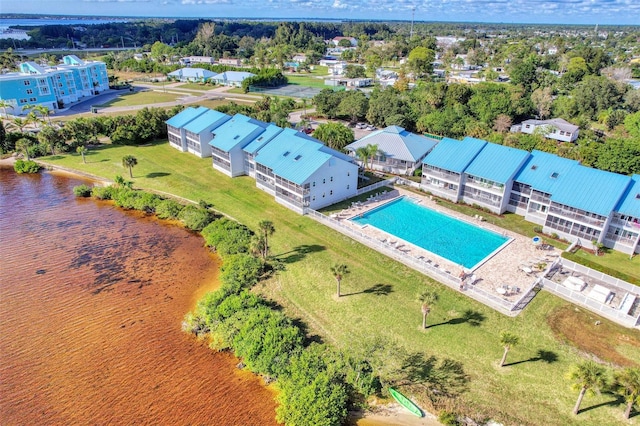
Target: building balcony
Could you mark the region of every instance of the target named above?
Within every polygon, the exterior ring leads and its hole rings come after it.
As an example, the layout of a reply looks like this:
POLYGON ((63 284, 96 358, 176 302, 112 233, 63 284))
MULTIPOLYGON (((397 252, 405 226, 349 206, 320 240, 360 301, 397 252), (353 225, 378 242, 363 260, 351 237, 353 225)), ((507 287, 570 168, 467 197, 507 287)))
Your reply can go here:
POLYGON ((640 232, 640 223, 636 220, 638 219, 632 220, 622 220, 617 218, 613 218, 610 225, 614 225, 623 228, 634 230, 637 232, 640 232))
POLYGON ((546 196, 541 196, 535 193, 532 193, 530 199, 531 197, 531 200, 541 203, 549 204, 550 202, 550 198, 546 196))
POLYGON ((551 206, 549 212, 559 217, 568 218, 582 223, 601 228, 604 226, 604 221, 591 217, 586 216, 578 213, 569 211, 559 208, 551 206))
POLYGON ((453 183, 459 183, 460 179, 460 175, 456 173, 449 172, 443 171, 437 171, 432 169, 424 168, 423 166, 423 177, 433 176, 434 177, 446 179, 453 183))
POLYGON ((480 203, 491 206, 496 207, 501 207, 501 199, 493 199, 486 195, 480 194, 473 194, 465 191, 463 195, 464 199, 471 199, 480 203))
POLYGON ((494 194, 498 195, 502 195, 504 192, 504 186, 498 186, 490 183, 486 183, 470 180, 465 181, 465 187, 475 188, 484 191, 489 191, 494 194))

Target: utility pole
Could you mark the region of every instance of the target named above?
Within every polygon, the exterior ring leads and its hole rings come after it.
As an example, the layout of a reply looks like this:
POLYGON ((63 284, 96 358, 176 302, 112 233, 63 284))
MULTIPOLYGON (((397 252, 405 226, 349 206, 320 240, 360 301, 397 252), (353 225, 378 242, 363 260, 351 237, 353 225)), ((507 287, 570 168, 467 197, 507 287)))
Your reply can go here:
POLYGON ((413 7, 412 8, 412 17, 410 31, 410 40, 409 38, 410 42, 413 36, 413 28, 414 22, 415 8, 416 10, 415 6, 413 7))

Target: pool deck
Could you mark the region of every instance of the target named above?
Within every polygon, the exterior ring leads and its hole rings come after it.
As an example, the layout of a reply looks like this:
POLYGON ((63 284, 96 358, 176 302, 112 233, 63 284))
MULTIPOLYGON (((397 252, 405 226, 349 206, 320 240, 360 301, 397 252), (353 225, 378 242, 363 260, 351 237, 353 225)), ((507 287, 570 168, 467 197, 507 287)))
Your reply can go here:
POLYGON ((438 272, 436 279, 450 286, 456 282, 460 291, 469 292, 469 296, 487 303, 495 300, 503 312, 508 305, 515 304, 522 299, 533 287, 539 274, 560 256, 560 251, 554 248, 543 251, 533 243, 532 239, 503 229, 479 219, 475 219, 457 212, 445 209, 428 196, 422 196, 399 188, 390 192, 384 193, 365 202, 355 203, 349 208, 330 217, 341 224, 378 241, 386 254, 396 252, 398 256, 394 256, 415 269, 423 269, 427 272, 438 272), (464 269, 461 266, 428 251, 371 226, 363 226, 348 220, 402 196, 411 198, 428 208, 507 237, 511 240, 472 271, 464 269), (483 297, 473 297, 472 292, 483 297), (426 268, 419 268, 422 262, 426 268))

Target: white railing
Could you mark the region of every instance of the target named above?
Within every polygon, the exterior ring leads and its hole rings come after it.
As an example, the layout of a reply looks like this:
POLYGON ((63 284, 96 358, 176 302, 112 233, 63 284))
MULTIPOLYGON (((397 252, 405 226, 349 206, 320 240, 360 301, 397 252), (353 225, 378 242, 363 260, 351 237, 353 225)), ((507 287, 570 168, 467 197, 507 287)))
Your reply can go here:
POLYGON ((387 179, 383 181, 380 181, 357 190, 356 195, 360 195, 364 193, 378 189, 382 187, 391 186, 395 183, 396 179, 395 177, 393 178, 387 179))

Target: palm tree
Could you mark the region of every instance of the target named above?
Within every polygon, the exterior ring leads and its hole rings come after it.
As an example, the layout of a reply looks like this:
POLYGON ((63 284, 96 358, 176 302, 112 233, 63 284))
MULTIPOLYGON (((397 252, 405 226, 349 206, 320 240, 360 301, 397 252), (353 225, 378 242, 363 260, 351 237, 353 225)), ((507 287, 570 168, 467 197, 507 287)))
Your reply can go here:
POLYGON ((263 256, 265 251, 265 243, 264 236, 262 235, 254 235, 251 240, 249 248, 250 252, 254 255, 258 255, 263 256))
POLYGON ((84 146, 78 146, 76 150, 77 153, 81 154, 83 162, 84 163, 86 164, 85 153, 87 152, 87 148, 84 146))
POLYGON ((504 348, 504 353, 499 365, 500 367, 504 366, 509 350, 513 347, 517 346, 519 343, 519 337, 516 335, 506 331, 502 331, 500 335, 500 342, 504 348))
POLYGON ((28 162, 30 160, 29 153, 29 147, 31 146, 31 142, 29 139, 25 138, 21 138, 16 141, 15 146, 15 147, 17 151, 21 151, 23 152, 28 162))
POLYGON ((369 151, 366 146, 360 146, 362 147, 356 149, 356 157, 358 157, 362 163, 365 169, 366 169, 369 164, 369 151))
POLYGON ((267 256, 269 248, 268 241, 268 237, 272 235, 275 231, 275 226, 274 228, 273 222, 266 220, 261 220, 258 225, 263 234, 264 240, 264 244, 263 251, 262 255, 265 260, 267 256))
POLYGON ((23 133, 25 128, 28 123, 26 120, 20 117, 16 117, 11 121, 10 125, 15 128, 19 129, 20 132, 23 133))
POLYGON ((604 367, 591 360, 588 360, 575 365, 568 375, 569 379, 574 381, 573 387, 580 390, 576 404, 573 410, 573 414, 578 414, 579 409, 583 398, 587 391, 592 392, 597 391, 606 384, 606 379, 605 375, 606 371, 604 367))
POLYGON ((438 294, 434 291, 430 289, 426 289, 421 293, 417 297, 417 301, 421 303, 421 308, 423 320, 422 321, 422 328, 426 330, 426 319, 428 314, 430 313, 431 307, 438 299, 438 294))
POLYGON ((330 269, 337 283, 337 297, 341 297, 341 293, 340 289, 341 281, 344 277, 344 276, 350 272, 348 269, 347 265, 343 264, 334 264, 330 269))
POLYGON ((33 109, 33 111, 39 114, 42 118, 46 118, 49 124, 50 125, 51 125, 51 121, 50 116, 53 112, 51 109, 43 105, 36 105, 33 109))
POLYGON ((122 158, 122 164, 123 166, 128 168, 130 173, 130 177, 133 178, 132 172, 132 168, 137 165, 137 160, 134 156, 130 155, 127 155, 122 158))
POLYGON ((640 404, 640 368, 626 368, 626 369, 615 372, 615 390, 619 395, 623 396, 627 404, 624 414, 624 417, 627 421, 630 417, 631 411, 634 404, 640 404))

